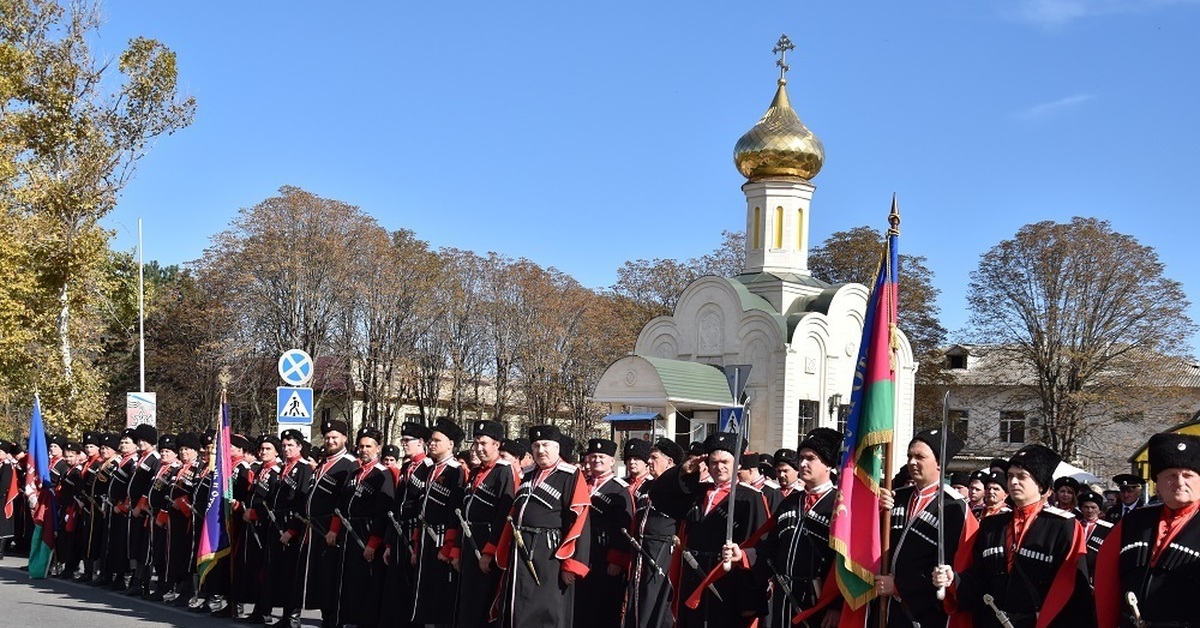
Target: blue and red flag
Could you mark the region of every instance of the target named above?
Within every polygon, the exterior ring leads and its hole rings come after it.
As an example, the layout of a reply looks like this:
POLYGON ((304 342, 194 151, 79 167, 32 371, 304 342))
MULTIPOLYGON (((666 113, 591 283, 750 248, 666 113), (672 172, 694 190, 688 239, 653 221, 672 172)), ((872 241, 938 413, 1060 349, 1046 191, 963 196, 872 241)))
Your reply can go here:
POLYGON ((55 527, 57 519, 57 505, 50 474, 48 443, 40 408, 40 398, 35 393, 25 465, 25 483, 24 490, 35 527, 33 533, 28 565, 28 572, 31 578, 38 579, 46 578, 51 564, 55 542, 55 527))
POLYGON ((213 454, 209 461, 209 468, 214 470, 213 477, 197 550, 197 571, 202 585, 212 569, 222 557, 229 555, 231 546, 228 524, 231 495, 230 476, 231 466, 229 409, 224 389, 222 391, 219 415, 213 454))
POLYGON ((884 474, 882 448, 893 439, 896 410, 895 396, 896 372, 898 273, 897 247, 899 215, 896 203, 893 199, 886 245, 866 309, 864 327, 854 377, 843 458, 840 465, 840 481, 834 515, 831 525, 830 544, 835 551, 836 580, 850 612, 843 612, 841 625, 862 626, 867 603, 875 598, 874 581, 882 566, 880 503, 881 480, 884 474))

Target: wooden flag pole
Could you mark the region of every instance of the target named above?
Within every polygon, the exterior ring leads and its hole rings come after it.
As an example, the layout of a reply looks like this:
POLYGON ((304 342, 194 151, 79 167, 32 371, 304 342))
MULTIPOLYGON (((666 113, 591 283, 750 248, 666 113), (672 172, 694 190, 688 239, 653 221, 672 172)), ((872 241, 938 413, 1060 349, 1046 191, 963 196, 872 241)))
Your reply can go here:
MULTIPOLYGON (((891 508, 880 513, 881 565, 881 575, 890 575, 890 562, 889 558, 890 546, 891 508)), ((890 493, 892 489, 892 475, 890 471, 890 462, 893 456, 893 442, 889 440, 883 444, 882 477, 882 490, 890 493)), ((880 621, 877 625, 882 627, 887 625, 888 609, 890 597, 880 597, 879 598, 879 611, 880 621)))

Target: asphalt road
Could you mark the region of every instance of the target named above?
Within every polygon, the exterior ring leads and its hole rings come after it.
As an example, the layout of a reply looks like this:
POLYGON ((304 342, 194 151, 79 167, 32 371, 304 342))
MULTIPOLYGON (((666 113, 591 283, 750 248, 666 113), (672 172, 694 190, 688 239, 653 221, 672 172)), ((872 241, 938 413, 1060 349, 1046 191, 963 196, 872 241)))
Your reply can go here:
MULTIPOLYGON (((233 626, 247 627, 245 623, 198 614, 156 602, 151 602, 82 584, 57 579, 31 580, 20 567, 26 564, 26 558, 9 556, 0 561, 0 626, 22 626, 26 627, 55 626, 103 625, 107 628, 137 627, 226 628, 233 626)), ((314 611, 305 611, 303 619, 304 626, 320 626, 319 615, 314 611)))

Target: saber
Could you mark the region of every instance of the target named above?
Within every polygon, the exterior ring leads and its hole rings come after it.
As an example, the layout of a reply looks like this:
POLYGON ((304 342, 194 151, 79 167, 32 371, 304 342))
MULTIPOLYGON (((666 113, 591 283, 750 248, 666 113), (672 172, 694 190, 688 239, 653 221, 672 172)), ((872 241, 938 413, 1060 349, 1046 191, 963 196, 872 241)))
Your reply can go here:
POLYGON ((647 560, 649 565, 655 570, 660 577, 664 575, 664 573, 653 557, 648 551, 644 549, 643 545, 639 542, 630 534, 626 528, 621 528, 620 531, 625 536, 632 546, 647 560))
POLYGON ((295 513, 296 517, 309 528, 317 530, 323 537, 327 532, 319 524, 312 520, 306 517, 299 513, 295 513))
POLYGON ((523 536, 510 515, 507 520, 511 527, 518 550, 534 581, 536 586, 540 586, 541 583, 535 566, 524 542, 523 536))
MULTIPOLYGON (((729 506, 727 510, 726 531, 725 541, 726 545, 733 544, 733 534, 735 510, 735 501, 736 489, 739 483, 737 475, 739 473, 743 447, 742 426, 745 422, 744 413, 741 422, 736 425, 736 431, 734 459, 731 473, 730 488, 727 500, 729 506)), ((722 562, 724 571, 729 572, 732 567, 731 560, 727 560, 722 562)), ((737 378, 737 373, 735 369, 735 383, 737 378)))
POLYGON ((1134 592, 1130 591, 1126 593, 1126 601, 1132 611, 1134 619, 1134 623, 1137 628, 1144 628, 1148 625, 1143 620, 1141 615, 1137 596, 1134 592))
POLYGON ((996 606, 993 596, 989 594, 984 594, 983 599, 984 603, 993 610, 999 624, 1004 628, 1014 628, 1006 613, 996 606))
MULTIPOLYGON (((936 528, 937 538, 937 557, 938 565, 945 565, 944 516, 945 509, 942 484, 946 469, 946 454, 948 419, 948 405, 949 391, 947 391, 943 398, 942 418, 940 435, 938 492, 936 496, 937 508, 937 524, 936 528)), ((945 587, 938 586, 936 596, 938 600, 945 600, 945 587)))
MULTIPOLYGON (((681 551, 681 553, 685 561, 702 580, 707 577, 707 574, 703 571, 692 553, 687 550, 681 551)), ((713 583, 710 583, 707 588, 719 601, 724 602, 724 599, 716 589, 713 583)))
POLYGON ((334 513, 341 521, 346 528, 348 534, 362 550, 366 550, 366 545, 357 534, 349 520, 341 513, 340 509, 335 508, 334 513))
POLYGON ((394 517, 394 512, 389 510, 386 514, 389 521, 399 536, 401 540, 404 540, 404 533, 401 526, 398 521, 394 517))
POLYGON ((482 556, 477 544, 474 539, 472 531, 468 523, 462 513, 461 509, 455 507, 454 511, 462 526, 465 537, 469 540, 477 560, 481 560, 482 556))
POLYGON ((792 589, 785 579, 776 568, 772 559, 768 558, 766 563, 771 572, 772 576, 794 608, 801 609, 802 607, 796 598, 792 589))

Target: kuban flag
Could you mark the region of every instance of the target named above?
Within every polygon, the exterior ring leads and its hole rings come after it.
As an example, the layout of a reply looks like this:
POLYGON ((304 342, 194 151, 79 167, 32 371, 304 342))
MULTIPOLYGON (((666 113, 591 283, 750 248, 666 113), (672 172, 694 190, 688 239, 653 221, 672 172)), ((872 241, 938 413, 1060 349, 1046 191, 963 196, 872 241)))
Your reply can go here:
POLYGON ((227 527, 229 519, 229 508, 231 496, 230 479, 231 464, 229 407, 223 389, 221 399, 213 456, 209 459, 209 468, 213 470, 213 476, 197 549, 197 573, 202 585, 219 560, 230 553, 230 535, 227 527))
POLYGON ((874 584, 881 567, 881 546, 880 493, 883 474, 882 447, 892 440, 895 420, 897 289, 897 247, 899 215, 893 198, 891 221, 879 270, 868 301, 846 428, 844 453, 840 466, 840 480, 829 542, 835 553, 835 571, 838 586, 851 612, 843 613, 842 625, 861 625, 868 602, 875 598, 874 584))
POLYGON ((53 559, 55 540, 55 523, 57 519, 57 505, 50 474, 48 444, 40 408, 40 398, 35 393, 25 465, 25 479, 24 492, 28 502, 32 520, 34 524, 28 563, 28 572, 31 578, 38 579, 46 578, 53 559))

